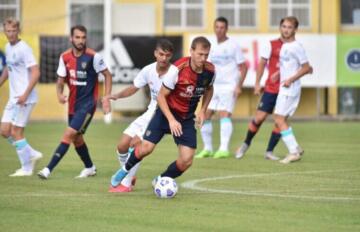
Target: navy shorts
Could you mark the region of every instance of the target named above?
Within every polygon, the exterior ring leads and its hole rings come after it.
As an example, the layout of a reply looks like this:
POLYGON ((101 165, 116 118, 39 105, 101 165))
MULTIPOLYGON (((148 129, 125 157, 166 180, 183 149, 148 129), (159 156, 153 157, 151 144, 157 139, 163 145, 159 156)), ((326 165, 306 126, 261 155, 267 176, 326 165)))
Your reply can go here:
MULTIPOLYGON (((158 108, 150 121, 148 126, 144 134, 143 138, 148 141, 156 144, 160 141, 165 134, 169 134, 171 133, 168 121, 164 114, 162 112, 160 108, 158 108)), ((182 126, 182 130, 183 134, 179 137, 173 136, 174 141, 178 146, 179 144, 196 149, 197 145, 197 139, 194 118, 184 119, 178 117, 174 114, 176 119, 182 126)))
POLYGON ((264 92, 261 99, 257 109, 261 111, 268 112, 266 113, 272 114, 273 111, 275 107, 276 103, 276 101, 278 94, 271 93, 267 92, 264 92))
POLYGON ((68 115, 68 126, 72 128, 78 132, 78 134, 85 134, 86 130, 92 119, 95 111, 93 110, 77 110, 74 114, 68 115))

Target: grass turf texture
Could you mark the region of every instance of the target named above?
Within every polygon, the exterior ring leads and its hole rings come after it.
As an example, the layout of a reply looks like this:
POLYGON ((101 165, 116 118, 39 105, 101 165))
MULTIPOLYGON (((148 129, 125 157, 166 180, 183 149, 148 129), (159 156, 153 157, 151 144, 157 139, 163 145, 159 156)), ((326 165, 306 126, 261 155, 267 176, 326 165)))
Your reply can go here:
MULTIPOLYGON (((181 186, 175 199, 167 200, 157 199, 152 191, 151 180, 165 169, 177 156, 177 149, 170 136, 165 137, 159 144, 153 154, 143 161, 137 176, 138 180, 134 192, 125 194, 111 194, 107 192, 110 178, 119 166, 115 153, 115 147, 118 139, 127 124, 117 123, 108 126, 98 121, 91 124, 85 137, 98 173, 96 177, 80 180, 74 179, 84 167, 72 147, 46 182, 36 176, 19 178, 11 178, 7 176, 18 168, 19 164, 15 151, 4 139, 0 139, 0 231, 8 232, 17 231, 160 231, 360 231, 360 160, 359 123, 299 122, 292 123, 296 137, 305 150, 304 158, 299 162, 288 165, 282 165, 277 162, 265 160, 263 156, 272 128, 271 123, 265 123, 256 136, 250 148, 243 159, 237 160, 233 158, 217 160, 211 158, 195 160, 193 166, 181 177, 176 180, 180 184, 198 179, 234 176, 230 178, 205 181, 195 185, 209 191, 192 190, 181 186)), ((47 164, 60 139, 65 127, 65 123, 31 123, 26 130, 27 139, 33 147, 43 152, 44 156, 37 168, 36 172, 47 164)), ((246 133, 246 122, 235 123, 231 146, 233 152, 242 141, 246 133)), ((219 142, 219 125, 214 123, 214 148, 219 142)), ((286 150, 281 140, 275 152, 282 157, 286 154, 286 150)), ((199 151, 202 147, 201 139, 198 133, 199 151)))

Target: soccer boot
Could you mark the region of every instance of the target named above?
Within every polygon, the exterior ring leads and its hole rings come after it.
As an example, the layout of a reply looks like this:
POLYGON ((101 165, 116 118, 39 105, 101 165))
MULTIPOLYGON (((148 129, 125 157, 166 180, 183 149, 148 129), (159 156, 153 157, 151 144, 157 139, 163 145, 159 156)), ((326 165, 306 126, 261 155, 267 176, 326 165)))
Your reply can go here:
POLYGON ((94 164, 92 167, 88 168, 84 168, 77 177, 74 178, 86 178, 91 176, 95 176, 96 174, 96 168, 94 164))
POLYGON ((49 168, 46 167, 44 168, 40 171, 39 171, 37 175, 38 175, 39 178, 44 179, 48 179, 50 175, 50 171, 49 168))
POLYGON ((22 168, 17 170, 14 172, 15 173, 8 175, 11 177, 16 177, 31 176, 33 174, 32 170, 28 171, 22 169, 22 168))
POLYGON ((120 186, 121 181, 125 178, 128 173, 128 171, 127 171, 122 168, 121 168, 112 176, 111 181, 111 185, 114 187, 118 186, 119 184, 120 186))
POLYGON ((248 149, 249 147, 250 146, 245 143, 244 143, 236 150, 235 154, 235 158, 240 159, 244 156, 245 153, 248 149))
POLYGON ((211 157, 213 155, 212 152, 213 151, 205 150, 205 149, 203 150, 196 155, 195 154, 195 158, 204 158, 211 157))
POLYGON ((287 155, 284 159, 280 160, 280 163, 285 164, 289 164, 289 163, 297 161, 301 159, 301 157, 300 153, 291 153, 287 155))
POLYGON ((280 159, 280 158, 273 154, 273 152, 267 151, 264 156, 265 159, 270 160, 276 161, 280 159))
POLYGON ((228 151, 223 151, 219 150, 214 154, 213 158, 218 159, 222 158, 226 158, 230 157, 230 152, 228 151))
POLYGON ((128 187, 121 184, 119 185, 115 187, 114 188, 111 184, 108 192, 115 193, 122 193, 131 192, 133 191, 132 186, 130 186, 128 187))

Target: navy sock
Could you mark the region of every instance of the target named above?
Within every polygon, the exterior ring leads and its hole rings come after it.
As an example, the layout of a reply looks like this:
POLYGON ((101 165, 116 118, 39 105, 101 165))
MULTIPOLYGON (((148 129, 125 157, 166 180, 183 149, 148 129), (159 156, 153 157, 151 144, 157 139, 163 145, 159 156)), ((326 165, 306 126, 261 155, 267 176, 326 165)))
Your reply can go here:
POLYGON ((271 136, 269 140, 268 146, 266 151, 271 152, 273 151, 275 147, 278 143, 281 137, 281 134, 278 132, 273 131, 271 134, 271 136))
POLYGON ((161 177, 167 177, 176 178, 182 175, 183 171, 179 170, 176 164, 176 161, 175 161, 169 165, 166 171, 161 174, 161 177))
POLYGON ((261 125, 261 123, 259 124, 257 124, 253 119, 249 124, 246 138, 244 142, 248 145, 250 145, 253 138, 256 134, 258 129, 261 125))
POLYGON ((142 160, 140 159, 138 159, 135 154, 135 153, 137 149, 133 149, 129 150, 130 152, 130 154, 127 161, 125 165, 125 169, 128 171, 138 163, 142 160))
POLYGON ((89 168, 93 166, 92 160, 91 160, 90 156, 86 143, 85 143, 80 146, 75 148, 76 151, 79 156, 83 162, 86 168, 89 168))
POLYGON ((50 171, 52 171, 60 161, 68 150, 70 145, 66 143, 62 142, 60 144, 55 151, 52 158, 47 167, 48 167, 50 171))

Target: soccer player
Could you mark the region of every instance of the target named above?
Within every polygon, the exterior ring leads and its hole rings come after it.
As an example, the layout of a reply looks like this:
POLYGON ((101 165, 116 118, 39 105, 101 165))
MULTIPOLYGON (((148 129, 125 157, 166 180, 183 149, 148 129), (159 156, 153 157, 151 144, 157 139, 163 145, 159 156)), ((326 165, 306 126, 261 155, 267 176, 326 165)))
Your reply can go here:
POLYGON ((231 117, 235 103, 242 90, 242 86, 246 76, 247 70, 244 57, 238 44, 227 36, 228 27, 228 23, 227 19, 223 17, 218 17, 214 23, 214 29, 217 40, 217 42, 212 45, 209 57, 209 61, 215 65, 216 71, 216 78, 214 84, 214 93, 206 113, 206 119, 201 129, 201 134, 204 146, 203 150, 195 156, 198 158, 213 157, 216 158, 226 158, 230 156, 229 148, 229 144, 231 137, 233 128, 232 124, 231 117), (218 112, 220 117, 220 148, 213 154, 212 137, 213 129, 211 119, 212 115, 216 112, 218 112))
POLYGON ((177 160, 170 164, 166 170, 160 175, 168 177, 175 178, 181 175, 191 166, 197 143, 196 139, 195 116, 195 110, 202 95, 202 106, 197 116, 197 121, 198 127, 202 125, 208 105, 212 96, 213 90, 212 85, 215 77, 214 66, 210 63, 206 61, 208 57, 210 49, 210 42, 204 37, 196 37, 192 42, 190 52, 191 56, 182 58, 176 62, 177 72, 173 75, 167 75, 163 80, 163 84, 157 97, 158 107, 146 130, 142 143, 136 147, 131 153, 125 165, 114 174, 111 179, 111 188, 117 188, 122 180, 134 166, 153 151, 157 143, 161 140, 165 133, 171 133, 175 142, 178 146, 178 156, 177 160))
POLYGON ((296 110, 300 100, 301 90, 301 85, 300 78, 306 74, 312 72, 312 68, 309 64, 304 48, 295 38, 299 23, 296 17, 291 16, 281 19, 280 24, 280 28, 281 32, 284 37, 284 43, 280 51, 280 87, 278 96, 276 102, 274 113, 274 117, 276 125, 280 129, 281 137, 285 144, 289 152, 289 153, 284 159, 280 160, 281 163, 286 164, 302 159, 300 158, 304 151, 297 142, 292 129, 288 123, 288 117, 292 116, 296 110))
POLYGON ((18 21, 9 17, 3 24, 4 32, 7 38, 8 42, 5 49, 7 64, 4 68, 0 80, 0 87, 9 78, 10 95, 2 116, 1 123, 1 135, 8 140, 10 144, 14 146, 21 164, 21 168, 17 170, 13 174, 9 175, 13 177, 20 176, 32 176, 35 164, 42 156, 41 153, 33 149, 27 141, 25 137, 24 131, 30 117, 32 111, 37 101, 37 94, 34 88, 40 77, 40 71, 31 49, 24 41, 19 38, 20 29, 20 25, 18 21))
MULTIPOLYGON (((80 157, 85 167, 77 178, 84 178, 96 175, 96 168, 92 161, 86 144, 83 135, 91 121, 94 113, 96 109, 96 105, 98 97, 98 74, 102 73, 105 78, 105 95, 111 94, 112 76, 100 55, 93 50, 86 47, 86 41, 87 31, 85 27, 81 25, 76 25, 71 28, 71 33, 70 40, 73 47, 60 55, 59 66, 57 72, 58 77, 57 86, 57 93, 58 101, 62 104, 69 102, 68 123, 68 127, 66 128, 60 143, 55 151, 51 160, 48 165, 39 172, 38 176, 43 179, 47 179, 53 170, 68 150, 71 143, 73 143, 76 151, 80 157), (65 82, 68 86, 69 90, 69 100, 63 93, 65 82)), ((107 98, 102 99, 104 113, 110 113, 110 104, 107 98)))
MULTIPOLYGON (((157 105, 157 96, 162 84, 162 80, 166 78, 169 75, 176 75, 178 69, 173 65, 171 65, 170 61, 172 57, 174 49, 173 45, 168 39, 161 39, 157 42, 154 53, 156 61, 144 67, 139 73, 134 80, 133 85, 130 86, 116 94, 111 95, 110 99, 114 100, 128 97, 134 94, 141 88, 148 85, 150 89, 151 99, 147 111, 140 116, 129 125, 124 131, 122 137, 121 137, 117 146, 117 153, 121 165, 125 165, 128 155, 129 148, 133 147, 142 141, 144 132, 156 109, 157 105)), ((110 189, 110 191, 119 192, 131 192, 133 188, 136 173, 140 163, 139 163, 132 168, 127 176, 122 181, 119 187, 110 189)))

